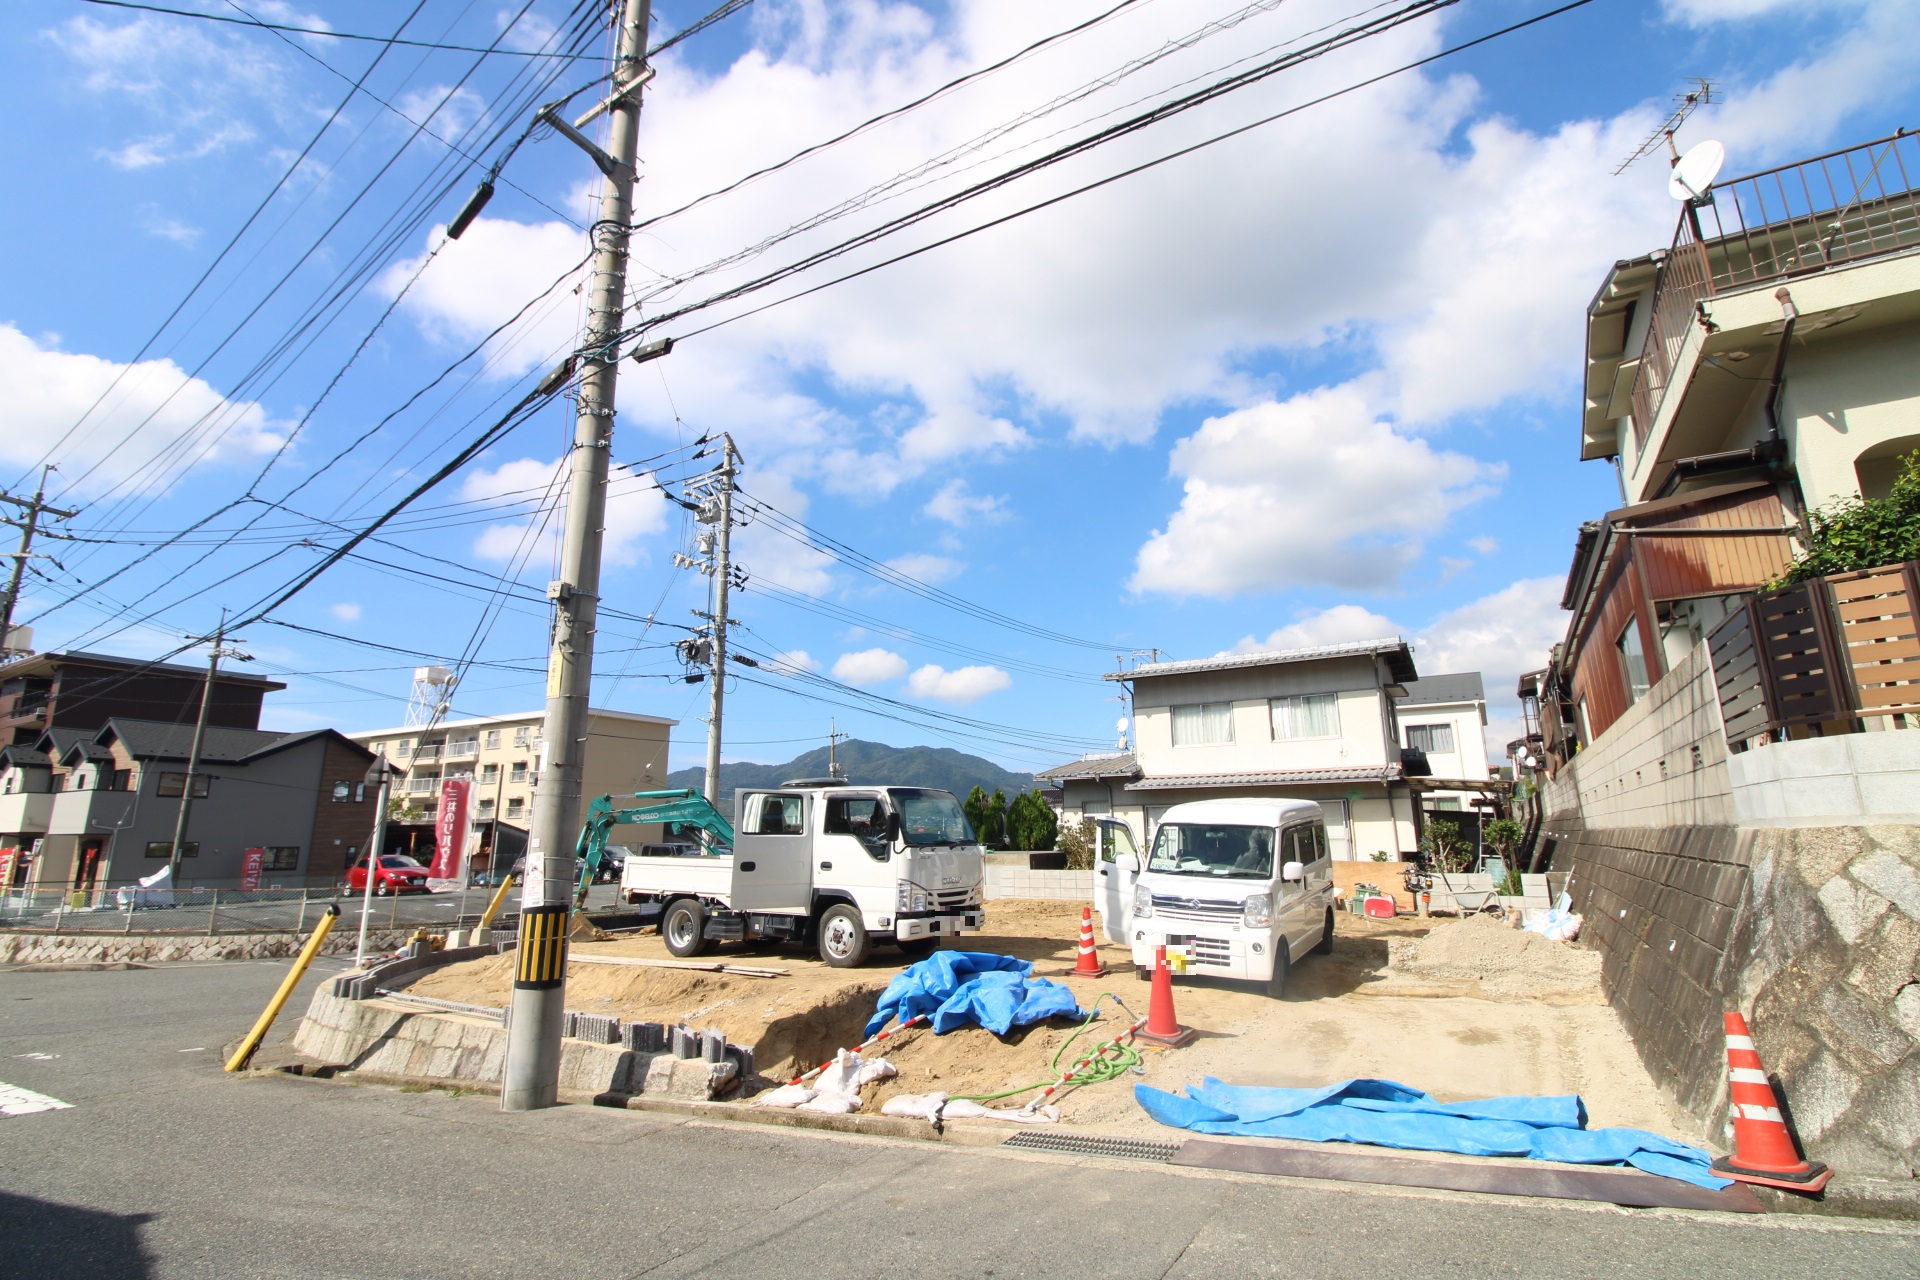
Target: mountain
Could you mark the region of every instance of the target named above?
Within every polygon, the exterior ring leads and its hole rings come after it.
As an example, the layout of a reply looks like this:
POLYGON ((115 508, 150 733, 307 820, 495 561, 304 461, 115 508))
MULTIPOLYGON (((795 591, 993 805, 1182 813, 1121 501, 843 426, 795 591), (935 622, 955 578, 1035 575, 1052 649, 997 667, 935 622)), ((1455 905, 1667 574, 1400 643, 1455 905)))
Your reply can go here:
MULTIPOLYGON (((877 742, 850 740, 841 744, 834 755, 846 776, 855 784, 920 786, 945 790, 963 800, 975 784, 989 793, 998 788, 1010 799, 1019 792, 1035 788, 1033 774, 1006 771, 986 759, 947 748, 917 747, 898 748, 877 742)), ((722 761, 720 794, 729 798, 739 788, 776 786, 789 780, 828 776, 828 750, 824 747, 803 753, 787 763, 773 765, 722 761)), ((702 788, 706 771, 702 765, 670 772, 665 780, 668 787, 702 788)))

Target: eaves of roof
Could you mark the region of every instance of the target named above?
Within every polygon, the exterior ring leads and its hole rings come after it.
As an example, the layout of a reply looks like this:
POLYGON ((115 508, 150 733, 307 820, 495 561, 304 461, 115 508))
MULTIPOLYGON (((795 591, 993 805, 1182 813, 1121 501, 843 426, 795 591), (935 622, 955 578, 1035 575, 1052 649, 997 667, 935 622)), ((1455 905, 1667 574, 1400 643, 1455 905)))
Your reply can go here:
POLYGON ((1396 764, 1384 767, 1360 767, 1314 770, 1274 771, 1245 773, 1146 777, 1130 783, 1127 790, 1162 790, 1370 782, 1377 783, 1401 781, 1401 768, 1396 764))

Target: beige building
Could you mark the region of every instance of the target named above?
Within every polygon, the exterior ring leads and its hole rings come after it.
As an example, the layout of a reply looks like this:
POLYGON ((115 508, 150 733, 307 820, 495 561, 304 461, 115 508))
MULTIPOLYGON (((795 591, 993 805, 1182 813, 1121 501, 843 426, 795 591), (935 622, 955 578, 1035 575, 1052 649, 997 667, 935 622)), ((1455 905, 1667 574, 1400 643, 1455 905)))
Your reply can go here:
MULTIPOLYGON (((469 864, 474 871, 503 871, 522 854, 545 753, 544 712, 534 712, 443 721, 428 732, 420 726, 358 732, 347 736, 386 758, 404 774, 395 784, 388 848, 431 854, 442 783, 450 778, 472 781, 467 827, 469 864)), ((662 788, 668 769, 669 736, 677 721, 659 716, 596 709, 590 711, 583 794, 588 799, 605 794, 621 795, 662 788)), ((658 825, 616 828, 612 841, 629 845, 660 840, 658 825)))

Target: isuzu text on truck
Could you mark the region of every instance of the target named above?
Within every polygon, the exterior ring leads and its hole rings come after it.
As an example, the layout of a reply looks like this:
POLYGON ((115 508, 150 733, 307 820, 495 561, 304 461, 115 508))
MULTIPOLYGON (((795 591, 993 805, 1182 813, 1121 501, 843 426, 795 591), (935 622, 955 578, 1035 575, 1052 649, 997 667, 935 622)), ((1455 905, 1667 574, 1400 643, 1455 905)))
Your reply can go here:
POLYGON ((912 958, 932 951, 941 939, 982 927, 983 853, 958 801, 946 791, 912 787, 864 787, 828 779, 738 792, 736 827, 693 792, 651 793, 633 798, 654 803, 616 811, 609 796, 595 802, 581 844, 585 856, 597 825, 599 849, 613 823, 665 821, 695 825, 708 833, 706 847, 686 846, 684 856, 628 855, 621 871, 619 895, 625 903, 660 905, 660 931, 670 953, 684 958, 701 954, 713 942, 764 938, 815 944, 826 963, 844 968, 864 963, 875 944, 896 946, 912 958))

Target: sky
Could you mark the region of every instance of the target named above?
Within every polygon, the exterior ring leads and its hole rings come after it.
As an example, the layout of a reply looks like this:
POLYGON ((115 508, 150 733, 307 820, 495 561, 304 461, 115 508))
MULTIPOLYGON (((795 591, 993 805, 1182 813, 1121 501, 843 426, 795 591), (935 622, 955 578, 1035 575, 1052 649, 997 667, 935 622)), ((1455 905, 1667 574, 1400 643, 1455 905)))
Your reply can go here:
MULTIPOLYGON (((756 662, 727 683, 726 758, 782 761, 839 731, 888 743, 952 746, 1025 770, 1116 747, 1127 708, 1102 674, 1135 661, 1404 635, 1422 672, 1483 671, 1495 762, 1516 730, 1513 685, 1565 630, 1558 603, 1578 524, 1620 504, 1611 466, 1578 462, 1583 310, 1612 262, 1666 246, 1676 218, 1661 151, 1615 174, 1699 76, 1715 86, 1678 141, 1725 143, 1729 177, 1888 135, 1920 114, 1917 0, 1596 0, 1456 53, 1448 50, 1556 8, 1550 1, 1108 0, 1068 3, 761 0, 661 53, 644 99, 627 320, 676 348, 619 379, 594 704, 675 718, 672 767, 703 759, 707 697, 672 649, 708 606, 708 580, 678 566, 700 529, 674 495, 716 460, 694 444, 729 434, 743 457, 734 643, 756 662), (1278 62, 1277 70, 1055 161, 990 180, 1221 80, 1278 62)), ((0 209, 0 487, 29 495, 44 463, 61 509, 15 614, 39 645, 198 661, 223 609, 250 619, 499 420, 576 344, 598 171, 551 129, 525 135, 536 105, 575 90, 574 113, 596 101, 610 39, 594 5, 569 0, 175 1, 225 22, 68 0, 18 0, 0 9, 0 159, 11 193, 0 209), (484 173, 499 165, 495 198, 457 242, 444 229, 484 173), (269 31, 251 20, 375 39, 269 31)), ((267 727, 369 729, 402 723, 416 664, 460 665, 453 715, 538 707, 573 405, 557 397, 522 417, 350 555, 241 630, 248 669, 289 683, 268 702, 267 727)), ((707 3, 659 0, 655 43, 699 19, 707 3)))

